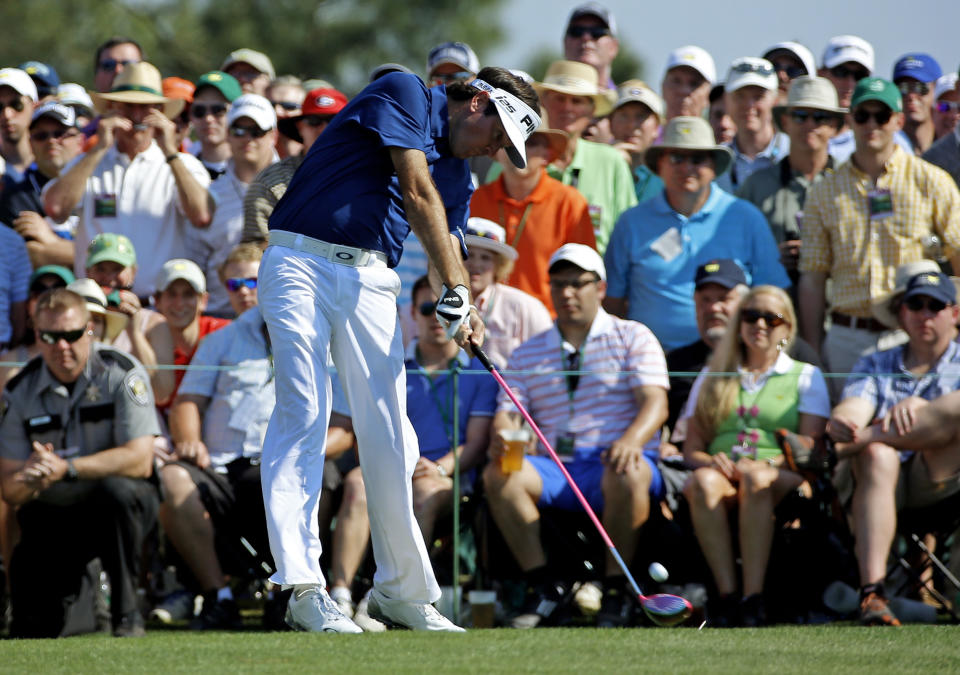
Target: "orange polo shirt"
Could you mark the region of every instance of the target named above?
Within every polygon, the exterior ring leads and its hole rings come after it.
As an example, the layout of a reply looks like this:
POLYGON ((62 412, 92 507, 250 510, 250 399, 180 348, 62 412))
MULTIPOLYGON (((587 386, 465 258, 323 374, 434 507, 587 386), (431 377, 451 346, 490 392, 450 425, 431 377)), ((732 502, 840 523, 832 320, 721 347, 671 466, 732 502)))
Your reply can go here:
POLYGON ((506 194, 503 176, 477 188, 473 195, 470 206, 470 215, 486 218, 501 225, 506 230, 506 241, 518 251, 518 256, 507 284, 526 292, 542 301, 555 317, 548 282, 548 264, 550 256, 565 243, 581 243, 596 249, 595 235, 586 199, 574 188, 548 176, 545 169, 535 189, 524 200, 514 200, 506 194), (525 225, 517 237, 522 219, 525 225))

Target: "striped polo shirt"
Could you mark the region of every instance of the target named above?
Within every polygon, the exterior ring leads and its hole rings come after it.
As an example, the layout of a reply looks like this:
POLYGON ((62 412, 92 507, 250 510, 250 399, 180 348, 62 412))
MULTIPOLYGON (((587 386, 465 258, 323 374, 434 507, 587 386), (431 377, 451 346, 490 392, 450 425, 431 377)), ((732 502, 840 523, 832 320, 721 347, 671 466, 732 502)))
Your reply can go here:
MULTIPOLYGON (((567 370, 567 354, 575 350, 568 344, 564 344, 556 325, 526 341, 514 350, 504 376, 519 401, 530 413, 548 440, 553 444, 562 433, 573 432, 576 454, 604 451, 624 433, 639 411, 632 389, 643 386, 656 386, 669 389, 664 353, 654 334, 642 323, 613 317, 600 308, 581 349, 581 376, 571 399, 568 395, 567 381, 563 371, 567 370)), ((498 400, 498 411, 513 411, 516 407, 502 391, 498 400)), ((646 450, 659 447, 659 432, 645 445, 646 450)))

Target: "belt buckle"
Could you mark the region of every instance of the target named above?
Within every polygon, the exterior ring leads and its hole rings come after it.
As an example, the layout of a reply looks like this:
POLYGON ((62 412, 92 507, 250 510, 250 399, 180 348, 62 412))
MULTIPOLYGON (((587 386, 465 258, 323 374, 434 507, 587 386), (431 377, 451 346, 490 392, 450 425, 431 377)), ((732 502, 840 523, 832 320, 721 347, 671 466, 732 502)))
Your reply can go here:
POLYGON ((329 253, 331 261, 346 265, 355 267, 360 265, 359 256, 353 252, 359 249, 350 249, 353 248, 340 245, 332 245, 329 253))

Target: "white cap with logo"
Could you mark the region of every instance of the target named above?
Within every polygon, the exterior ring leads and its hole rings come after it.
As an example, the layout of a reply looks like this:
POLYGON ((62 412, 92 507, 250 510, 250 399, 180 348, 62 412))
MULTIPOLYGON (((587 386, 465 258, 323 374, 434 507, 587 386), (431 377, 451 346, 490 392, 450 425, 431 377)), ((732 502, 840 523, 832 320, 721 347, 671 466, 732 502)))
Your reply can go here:
POLYGON ((187 282, 196 292, 201 294, 206 292, 206 283, 204 273, 197 264, 190 260, 181 258, 177 258, 166 261, 158 274, 156 285, 157 290, 161 292, 166 290, 174 281, 181 279, 187 282))
POLYGON ((586 245, 574 243, 569 243, 560 247, 549 259, 548 269, 552 268, 555 264, 561 261, 569 262, 586 271, 596 273, 602 281, 606 280, 605 266, 602 258, 596 250, 586 245))
POLYGON ((0 87, 5 86, 12 88, 18 93, 31 99, 35 104, 38 100, 38 94, 36 86, 32 78, 23 70, 16 68, 4 68, 0 70, 0 87))
POLYGON ((854 62, 864 66, 872 75, 875 65, 874 49, 871 44, 858 36, 850 35, 842 35, 831 38, 828 42, 822 57, 822 65, 826 68, 831 68, 847 62, 854 62))
POLYGON ((664 74, 673 68, 683 66, 692 68, 701 74, 712 87, 717 82, 716 69, 714 61, 710 54, 700 47, 692 45, 679 47, 669 53, 664 74))
POLYGON ((276 128, 277 120, 275 109, 268 99, 256 94, 244 94, 233 100, 225 122, 229 128, 238 118, 247 117, 251 119, 264 131, 276 128))

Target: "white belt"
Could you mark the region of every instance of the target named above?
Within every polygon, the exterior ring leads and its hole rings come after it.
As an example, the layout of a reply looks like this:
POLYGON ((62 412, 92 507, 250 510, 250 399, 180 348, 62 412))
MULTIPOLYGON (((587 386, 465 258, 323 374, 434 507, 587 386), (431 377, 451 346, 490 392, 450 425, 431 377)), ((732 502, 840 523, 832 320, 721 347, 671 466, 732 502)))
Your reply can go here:
POLYGON ((352 267, 375 266, 387 266, 387 257, 383 252, 342 245, 331 244, 305 235, 279 230, 270 230, 269 235, 269 244, 304 252, 324 258, 332 262, 352 267))

